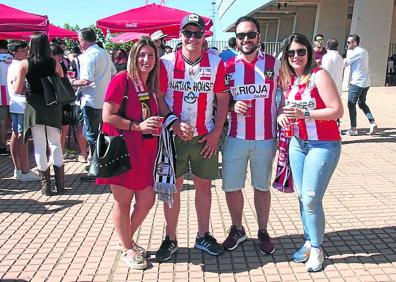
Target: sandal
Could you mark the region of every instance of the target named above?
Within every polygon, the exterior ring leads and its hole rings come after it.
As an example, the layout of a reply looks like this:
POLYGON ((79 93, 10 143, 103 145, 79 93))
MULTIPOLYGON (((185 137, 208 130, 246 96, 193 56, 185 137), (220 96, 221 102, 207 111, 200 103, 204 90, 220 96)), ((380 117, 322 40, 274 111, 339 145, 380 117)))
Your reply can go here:
POLYGON ((136 253, 134 249, 129 249, 125 251, 124 251, 121 256, 121 260, 131 268, 137 270, 143 270, 147 268, 147 262, 145 258, 141 255, 137 253, 136 253))
MULTIPOLYGON (((146 258, 147 258, 148 254, 146 250, 142 247, 138 245, 134 242, 133 243, 132 241, 133 245, 131 249, 135 251, 135 252, 140 254, 142 256, 146 258)), ((116 247, 119 250, 123 251, 125 250, 121 243, 118 243, 116 247)))

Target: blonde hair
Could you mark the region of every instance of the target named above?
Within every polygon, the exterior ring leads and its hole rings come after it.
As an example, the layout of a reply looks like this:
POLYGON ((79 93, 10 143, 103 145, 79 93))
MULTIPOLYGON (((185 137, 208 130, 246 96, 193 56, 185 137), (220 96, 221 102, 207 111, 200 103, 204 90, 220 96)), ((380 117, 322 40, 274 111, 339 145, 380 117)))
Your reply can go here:
POLYGON ((145 46, 149 46, 153 48, 155 55, 155 63, 153 68, 150 72, 147 79, 146 83, 149 93, 157 93, 159 86, 159 59, 156 44, 148 37, 144 36, 139 38, 139 39, 133 46, 130 51, 129 55, 129 59, 128 74, 131 79, 135 81, 140 80, 139 70, 137 65, 139 52, 145 46))

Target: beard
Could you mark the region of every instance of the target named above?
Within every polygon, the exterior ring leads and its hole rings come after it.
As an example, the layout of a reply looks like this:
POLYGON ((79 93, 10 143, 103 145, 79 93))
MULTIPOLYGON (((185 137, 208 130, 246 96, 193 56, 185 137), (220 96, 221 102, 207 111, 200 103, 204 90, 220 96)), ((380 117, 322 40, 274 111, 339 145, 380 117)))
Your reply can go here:
POLYGON ((258 48, 258 44, 254 44, 251 49, 252 50, 246 51, 242 48, 244 47, 242 45, 241 48, 238 50, 240 50, 242 54, 246 55, 250 55, 255 52, 258 48))

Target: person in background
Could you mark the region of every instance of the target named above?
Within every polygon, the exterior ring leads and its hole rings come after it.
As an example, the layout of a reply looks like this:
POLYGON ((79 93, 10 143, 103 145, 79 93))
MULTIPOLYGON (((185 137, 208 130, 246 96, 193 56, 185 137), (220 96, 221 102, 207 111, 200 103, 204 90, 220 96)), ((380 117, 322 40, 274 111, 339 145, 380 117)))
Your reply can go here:
POLYGON ((9 95, 7 89, 7 75, 8 69, 12 61, 12 56, 8 52, 8 44, 7 40, 0 40, 0 155, 5 156, 9 156, 6 148, 7 132, 6 123, 8 119, 9 113, 8 115, 9 109, 9 95))
POLYGON ((324 45, 324 35, 322 34, 316 34, 314 38, 314 46, 313 51, 314 49, 314 55, 315 61, 317 65, 321 65, 322 57, 326 54, 326 50, 323 45, 324 45))
POLYGON ((41 180, 41 189, 42 193, 48 196, 53 195, 50 179, 50 169, 48 165, 47 152, 47 141, 50 149, 50 158, 52 161, 55 174, 55 183, 56 191, 59 195, 64 192, 64 170, 62 150, 60 141, 62 118, 62 104, 47 105, 44 97, 44 93, 41 78, 54 75, 64 76, 62 68, 59 62, 53 59, 50 52, 50 44, 46 35, 45 33, 35 33, 31 36, 29 55, 27 59, 22 61, 17 71, 16 80, 14 84, 14 92, 20 94, 25 93, 26 89, 25 78, 30 86, 30 91, 27 97, 27 104, 25 110, 24 136, 25 141, 30 128, 33 138, 35 159, 38 167, 41 180))
MULTIPOLYGON (((81 97, 82 99, 81 86, 76 89, 76 101, 74 107, 74 115, 75 123, 77 127, 77 141, 79 148, 79 153, 76 158, 77 161, 83 163, 87 163, 88 161, 87 142, 84 136, 83 131, 83 126, 84 122, 81 107, 81 97)), ((75 75, 73 76, 77 79, 81 78, 80 77, 80 68, 79 57, 82 53, 79 47, 74 47, 73 50, 77 55, 71 63, 71 71, 73 71, 75 75)))
MULTIPOLYGON (((80 47, 84 52, 79 56, 80 70, 80 78, 72 80, 72 85, 76 87, 81 87, 81 107, 84 124, 84 135, 89 144, 91 155, 95 148, 96 141, 99 131, 99 126, 102 120, 102 113, 103 101, 106 90, 112 76, 116 74, 116 70, 109 54, 103 49, 96 44, 96 35, 93 29, 89 28, 84 28, 79 31, 79 39, 80 47)), ((94 181, 96 178, 86 175, 79 177, 83 181, 94 181)))
POLYGON ((26 96, 16 93, 13 85, 16 80, 17 71, 21 62, 27 59, 28 53, 28 44, 23 41, 14 41, 7 45, 9 52, 13 57, 12 62, 8 69, 7 82, 7 87, 10 98, 9 107, 11 119, 11 125, 12 133, 10 141, 10 150, 12 159, 14 166, 14 172, 13 177, 21 182, 40 181, 40 176, 30 170, 28 160, 28 143, 23 141, 24 112, 26 104, 26 96))
POLYGON ((338 48, 338 40, 334 39, 335 38, 331 38, 326 42, 327 52, 322 58, 322 68, 328 72, 332 78, 336 85, 338 91, 340 96, 342 93, 342 85, 343 77, 344 63, 343 58, 339 55, 338 48))
POLYGON ((265 53, 265 44, 263 41, 261 44, 260 42, 259 50, 263 53, 265 53))
POLYGON ((113 220, 123 251, 121 258, 130 268, 142 270, 147 267, 144 248, 137 245, 133 239, 135 233, 146 217, 154 203, 155 197, 153 188, 154 182, 153 172, 157 152, 158 138, 144 138, 143 134, 150 134, 161 125, 158 119, 158 107, 154 96, 158 89, 159 81, 158 73, 159 59, 155 44, 147 37, 142 37, 131 49, 129 57, 130 63, 127 71, 119 73, 111 80, 104 99, 103 112, 103 131, 110 135, 118 134, 118 130, 122 130, 130 156, 131 169, 122 175, 104 179, 97 179, 97 184, 109 184, 115 201, 113 209, 113 220), (148 94, 149 102, 145 105, 149 106, 149 113, 143 113, 142 109, 141 94, 148 94), (123 95, 127 92, 127 97, 125 117, 121 117, 119 113, 123 100, 123 95), (132 213, 131 211, 132 199, 136 199, 132 213))
POLYGON ((164 48, 166 54, 172 53, 173 51, 172 47, 168 45, 167 44, 164 48))
POLYGON ((151 40, 156 43, 157 49, 158 52, 160 57, 166 54, 165 49, 166 42, 165 39, 167 35, 162 32, 164 31, 160 30, 158 30, 156 31, 150 35, 151 40))
POLYGON ((234 57, 237 55, 237 50, 236 52, 237 45, 236 38, 234 37, 230 37, 228 41, 228 48, 220 53, 219 55, 221 59, 225 62, 234 57))
MULTIPOLYGON (((70 104, 66 104, 62 105, 62 122, 61 143, 63 155, 63 159, 74 158, 76 157, 72 154, 69 154, 66 150, 65 146, 66 142, 66 138, 68 134, 72 116, 71 108, 70 104)), ((55 43, 51 43, 50 46, 51 51, 51 55, 55 60, 59 62, 65 75, 67 74, 68 69, 64 63, 64 51, 60 46, 55 43)))
POLYGON ((369 107, 366 103, 367 94, 370 86, 369 71, 369 55, 367 51, 360 46, 360 37, 355 34, 348 35, 347 43, 348 49, 351 50, 352 55, 344 59, 344 66, 350 66, 351 77, 350 84, 348 91, 348 106, 351 128, 342 133, 351 136, 358 136, 356 117, 356 105, 357 103, 366 116, 370 124, 369 134, 374 135, 377 131, 377 125, 369 107))
POLYGON ((219 57, 205 52, 202 46, 204 42, 204 21, 198 14, 188 14, 182 19, 180 27, 180 36, 182 43, 182 49, 173 53, 165 55, 161 59, 160 77, 161 81, 158 96, 158 102, 163 116, 174 114, 178 119, 173 123, 172 127, 176 135, 175 141, 177 157, 176 162, 176 188, 178 192, 174 194, 174 202, 171 208, 164 202, 164 211, 166 222, 166 229, 165 238, 156 254, 157 261, 168 261, 178 249, 176 232, 180 208, 180 194, 183 186, 184 174, 191 170, 196 191, 195 196, 195 204, 198 222, 198 230, 194 247, 215 256, 223 254, 224 250, 214 237, 209 233, 209 222, 211 206, 211 181, 216 178, 218 173, 218 149, 220 137, 227 114, 229 97, 228 90, 224 80, 224 65, 219 57), (214 116, 214 101, 216 96, 218 108, 214 116))
POLYGON ((294 133, 289 146, 289 156, 294 184, 297 191, 301 217, 304 233, 304 245, 292 255, 292 260, 296 262, 306 262, 305 267, 308 272, 314 272, 322 270, 324 259, 322 247, 325 228, 325 217, 322 201, 329 182, 339 160, 341 149, 341 139, 336 119, 340 119, 343 114, 343 108, 338 91, 330 75, 315 64, 312 46, 305 35, 293 32, 289 37, 281 59, 281 65, 280 82, 285 95, 282 102, 286 106, 278 111, 278 122, 281 127, 291 126, 294 133))
POLYGON ((223 190, 226 196, 226 200, 232 223, 229 233, 222 246, 227 250, 232 250, 248 238, 242 223, 244 200, 242 190, 245 186, 247 166, 249 160, 251 172, 251 182, 254 189, 254 202, 258 227, 257 232, 257 241, 260 252, 264 254, 271 254, 275 253, 275 247, 271 240, 267 230, 271 201, 271 184, 272 166, 276 151, 276 101, 275 97, 279 76, 280 62, 271 55, 262 53, 259 49, 259 45, 261 37, 259 23, 254 17, 244 16, 235 21, 235 29, 239 54, 225 63, 226 79, 229 85, 232 98, 230 118, 230 128, 224 145, 222 149, 223 161, 223 190), (250 113, 248 114, 248 103, 250 103, 250 113))

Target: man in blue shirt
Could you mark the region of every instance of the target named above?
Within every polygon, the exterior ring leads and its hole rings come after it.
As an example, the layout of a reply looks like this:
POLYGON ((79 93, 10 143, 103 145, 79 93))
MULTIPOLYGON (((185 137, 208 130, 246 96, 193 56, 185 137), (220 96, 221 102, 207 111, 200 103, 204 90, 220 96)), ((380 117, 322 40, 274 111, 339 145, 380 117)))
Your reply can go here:
POLYGON ((236 39, 235 37, 231 37, 228 41, 228 46, 229 46, 227 50, 222 51, 219 55, 221 59, 225 62, 230 59, 236 56, 237 54, 236 48, 237 44, 236 43, 236 39))

